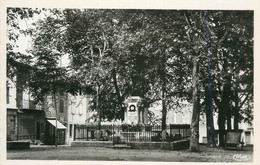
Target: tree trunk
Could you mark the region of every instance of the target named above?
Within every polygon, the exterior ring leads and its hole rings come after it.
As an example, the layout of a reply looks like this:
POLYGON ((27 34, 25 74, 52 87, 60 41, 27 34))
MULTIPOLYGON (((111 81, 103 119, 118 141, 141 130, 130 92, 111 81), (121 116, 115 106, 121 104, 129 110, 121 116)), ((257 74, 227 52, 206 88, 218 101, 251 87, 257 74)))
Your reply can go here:
POLYGON ((227 125, 227 131, 231 131, 232 127, 231 126, 231 121, 232 113, 231 115, 232 111, 231 113, 230 103, 231 97, 230 99, 231 93, 231 77, 229 76, 225 79, 227 80, 227 84, 224 87, 224 96, 223 98, 225 102, 226 113, 227 125))
POLYGON ((198 67, 196 59, 195 59, 193 63, 193 98, 193 109, 191 125, 191 129, 190 146, 190 150, 193 151, 199 151, 199 116, 199 105, 198 88, 198 67))
POLYGON ((58 118, 57 114, 58 116, 57 109, 57 103, 56 94, 54 91, 53 96, 54 101, 55 115, 55 145, 57 148, 58 142, 58 136, 57 121, 57 116, 58 118))
POLYGON ((162 89, 162 130, 166 130, 166 111, 165 96, 165 82, 163 82, 162 89))
POLYGON ((22 79, 21 80, 21 75, 18 73, 17 72, 16 79, 16 105, 18 109, 19 110, 23 108, 23 89, 24 83, 22 79))
POLYGON ((215 141, 215 133, 213 118, 213 112, 211 108, 210 110, 210 103, 209 90, 207 86, 205 89, 205 106, 206 120, 207 136, 207 145, 213 147, 215 147, 216 146, 215 141))
POLYGON ((96 101, 97 116, 97 127, 99 131, 101 127, 101 114, 99 106, 99 87, 97 84, 96 88, 97 94, 96 98, 97 96, 96 101))
POLYGON ((121 97, 119 88, 117 82, 116 76, 116 72, 115 68, 113 68, 112 73, 113 82, 115 89, 118 101, 120 104, 122 102, 122 98, 121 97))
POLYGON ((234 117, 234 124, 233 122, 234 126, 234 131, 238 131, 239 127, 238 129, 239 118, 239 114, 238 99, 238 93, 236 88, 235 91, 236 89, 235 94, 235 102, 234 117))
MULTIPOLYGON (((123 100, 122 96, 121 96, 117 81, 116 76, 116 71, 114 67, 112 71, 113 85, 114 85, 117 97, 117 100, 120 105, 119 104, 121 112, 120 113, 120 119, 123 120, 124 120, 124 110, 122 106, 123 100)), ((114 119, 116 119, 116 111, 115 114, 114 119)))
MULTIPOLYGON (((224 142, 225 130, 225 118, 224 109, 223 105, 219 107, 218 119, 219 135, 219 146, 224 146, 224 142)), ((223 104, 222 102, 221 104, 223 104)), ((225 104, 224 106, 226 106, 225 104)))
MULTIPOLYGON (((224 78, 223 94, 221 96, 221 102, 218 107, 219 109, 218 119, 219 131, 219 146, 224 146, 225 144, 225 138, 226 132, 225 128, 226 120, 228 120, 227 124, 230 130, 231 124, 231 116, 229 107, 230 99, 231 82, 231 78, 229 75, 225 75, 224 78)), ((228 63, 225 58, 224 60, 223 69, 223 73, 226 74, 227 74, 227 67, 228 63)))
POLYGON ((15 76, 17 76, 16 79, 16 105, 18 109, 17 114, 17 133, 16 140, 19 140, 20 132, 20 116, 22 116, 18 113, 22 113, 20 111, 23 107, 23 83, 20 77, 21 77, 19 73, 15 76))
MULTIPOLYGON (((231 111, 230 107, 226 107, 227 113, 226 112, 227 116, 226 114, 227 122, 227 131, 231 131, 232 127, 231 126, 231 111)), ((228 106, 228 105, 227 104, 227 106, 228 106)))
POLYGON ((162 61, 161 72, 162 88, 162 131, 164 131, 166 135, 166 115, 167 111, 166 106, 166 76, 165 72, 166 73, 165 71, 166 67, 165 69, 166 59, 165 54, 163 54, 162 61))
POLYGON ((222 100, 222 101, 219 100, 216 94, 217 93, 213 93, 213 95, 212 95, 214 99, 216 106, 217 104, 218 112, 218 119, 217 124, 218 122, 219 135, 218 140, 219 138, 219 146, 224 146, 224 142, 225 128, 225 116, 226 118, 224 111, 224 106, 226 106, 225 103, 223 107, 223 103, 223 99, 224 98, 220 97, 222 100))

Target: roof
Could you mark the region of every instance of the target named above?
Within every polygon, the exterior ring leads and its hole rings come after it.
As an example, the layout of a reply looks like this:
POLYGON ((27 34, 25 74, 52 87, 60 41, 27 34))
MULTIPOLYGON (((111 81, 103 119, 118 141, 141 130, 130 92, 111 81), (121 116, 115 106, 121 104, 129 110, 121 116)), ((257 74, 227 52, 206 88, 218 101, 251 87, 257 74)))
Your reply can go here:
MULTIPOLYGON (((57 129, 66 129, 66 127, 61 123, 57 120, 57 129)), ((55 127, 56 127, 56 120, 46 120, 55 127)))

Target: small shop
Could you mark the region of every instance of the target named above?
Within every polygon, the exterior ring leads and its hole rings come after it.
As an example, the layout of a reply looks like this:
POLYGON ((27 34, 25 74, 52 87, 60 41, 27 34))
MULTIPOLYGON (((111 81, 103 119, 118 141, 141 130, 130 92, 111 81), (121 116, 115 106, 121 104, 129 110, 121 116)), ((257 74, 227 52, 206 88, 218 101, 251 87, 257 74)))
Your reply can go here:
POLYGON ((22 110, 14 109, 9 109, 8 107, 7 112, 7 141, 15 141, 19 140, 30 141, 43 141, 44 137, 44 130, 45 116, 44 111, 39 110, 27 109, 20 109, 22 110))
POLYGON ((56 119, 54 118, 47 118, 46 124, 45 137, 45 144, 52 145, 56 144, 55 143, 56 127, 57 126, 58 135, 57 139, 58 137, 57 144, 60 145, 64 145, 65 143, 65 132, 67 128, 62 123, 57 120, 57 125, 56 123, 56 119))

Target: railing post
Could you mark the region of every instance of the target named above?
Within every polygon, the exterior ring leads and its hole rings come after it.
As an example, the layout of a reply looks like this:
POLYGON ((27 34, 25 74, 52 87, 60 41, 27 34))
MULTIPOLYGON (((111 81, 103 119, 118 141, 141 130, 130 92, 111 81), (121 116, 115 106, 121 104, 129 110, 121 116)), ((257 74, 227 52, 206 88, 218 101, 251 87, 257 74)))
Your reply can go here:
POLYGON ((127 125, 127 143, 129 140, 129 136, 128 138, 129 134, 129 125, 127 125))
POLYGON ((85 126, 84 125, 82 126, 83 132, 83 139, 85 139, 86 133, 85 126))
POLYGON ((74 132, 73 141, 75 141, 76 137, 76 126, 77 125, 73 124, 74 132))
POLYGON ((114 124, 112 124, 112 142, 114 146, 114 124))
POLYGON ((88 127, 86 125, 87 135, 86 141, 87 140, 88 142, 88 138, 89 132, 88 127))

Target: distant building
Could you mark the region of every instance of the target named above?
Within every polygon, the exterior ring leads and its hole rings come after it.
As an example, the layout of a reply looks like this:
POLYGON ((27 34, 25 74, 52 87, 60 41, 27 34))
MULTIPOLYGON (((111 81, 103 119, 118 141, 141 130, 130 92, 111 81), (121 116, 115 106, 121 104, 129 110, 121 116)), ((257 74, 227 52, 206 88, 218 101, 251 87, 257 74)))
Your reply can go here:
MULTIPOLYGON (((167 125, 172 124, 191 124, 192 112, 192 104, 187 103, 183 102, 183 107, 177 108, 170 110, 167 112, 166 121, 167 125)), ((239 123, 239 128, 242 133, 242 135, 243 141, 245 145, 249 145, 254 144, 254 134, 253 127, 246 123, 239 123)), ((207 139, 206 120, 206 116, 204 115, 200 115, 199 130, 199 143, 207 143, 207 139)), ((154 118, 160 118, 162 114, 162 109, 161 102, 159 101, 155 103, 149 108, 149 111, 151 111, 155 114, 154 118)), ((218 118, 216 114, 213 117, 214 122, 214 126, 216 133, 217 138, 215 139, 218 139, 218 126, 217 122, 218 118)), ((233 119, 232 117, 231 121, 233 124, 233 119)), ((232 129, 233 129, 233 125, 232 125, 232 129)), ((218 145, 218 140, 217 143, 218 145)))
POLYGON ((89 95, 85 95, 79 94, 74 96, 70 94, 68 94, 67 107, 68 107, 67 111, 68 115, 67 122, 68 126, 66 139, 66 143, 69 144, 76 138, 74 132, 79 130, 75 130, 75 125, 81 125, 92 124, 96 124, 94 121, 94 119, 92 117, 95 113, 90 110, 90 102, 91 98, 89 95))

